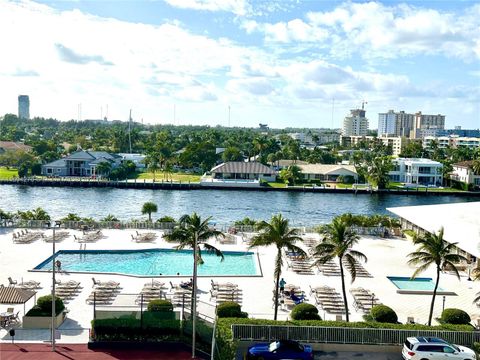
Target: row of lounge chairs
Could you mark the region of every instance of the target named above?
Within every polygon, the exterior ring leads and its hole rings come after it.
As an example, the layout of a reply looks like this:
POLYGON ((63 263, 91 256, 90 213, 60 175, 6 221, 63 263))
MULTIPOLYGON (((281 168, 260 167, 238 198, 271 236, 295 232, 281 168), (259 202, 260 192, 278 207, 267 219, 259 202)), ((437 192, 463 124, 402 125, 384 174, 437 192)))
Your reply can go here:
POLYGON ((151 242, 155 241, 157 237, 156 233, 152 232, 143 233, 139 233, 137 230, 135 235, 131 234, 132 240, 132 241, 139 242, 151 242))
POLYGON ((229 283, 230 282, 224 283, 215 282, 211 279, 210 300, 214 300, 218 304, 226 302, 233 301, 241 303, 242 299, 242 291, 237 284, 229 283))
MULTIPOLYGON (((284 286, 284 291, 280 295, 280 301, 285 307, 290 308, 303 302, 307 300, 304 292, 301 287, 293 284, 288 284, 284 286)), ((273 292, 273 296, 275 296, 275 289, 273 292)))
POLYGON ((320 287, 310 287, 310 293, 314 295, 316 305, 318 305, 323 310, 328 313, 335 314, 345 314, 345 305, 343 300, 340 294, 333 288, 326 286, 322 286, 320 287))
POLYGON ((235 235, 230 233, 226 233, 225 235, 224 233, 224 237, 220 237, 218 238, 218 242, 221 244, 227 244, 234 245, 237 243, 237 239, 235 235))
POLYGON ((113 281, 106 281, 104 282, 95 280, 95 278, 92 278, 93 282, 93 289, 86 301, 89 304, 111 304, 120 290, 120 283, 113 281))
POLYGON ((72 280, 71 280, 64 282, 63 282, 59 280, 57 282, 56 280, 55 294, 65 302, 68 302, 80 293, 82 289, 80 282, 72 280))
POLYGON ((40 282, 34 280, 24 281, 22 281, 19 285, 17 280, 13 280, 10 276, 9 278, 8 276, 9 286, 12 286, 20 288, 26 290, 33 290, 42 288, 40 282))
POLYGON ((354 299, 353 305, 355 309, 361 311, 365 313, 369 313, 373 306, 380 304, 379 299, 371 291, 361 288, 351 288, 350 292, 354 299))
POLYGON ((153 300, 166 299, 165 283, 159 281, 153 280, 145 283, 140 293, 135 300, 136 304, 142 304, 144 305, 148 303, 153 300))
POLYGON ((99 229, 98 231, 86 233, 80 238, 75 235, 74 236, 75 241, 79 242, 80 243, 88 243, 95 242, 105 237, 101 231, 99 229))
POLYGON ((43 236, 43 232, 31 232, 27 230, 22 230, 16 233, 13 233, 12 238, 12 239, 14 243, 23 244, 28 244, 33 242, 39 239, 43 236))
MULTIPOLYGON (((70 236, 70 233, 67 231, 59 231, 55 232, 55 242, 60 242, 64 240, 70 236)), ((46 236, 42 236, 43 241, 50 243, 53 242, 53 233, 52 235, 46 236)))

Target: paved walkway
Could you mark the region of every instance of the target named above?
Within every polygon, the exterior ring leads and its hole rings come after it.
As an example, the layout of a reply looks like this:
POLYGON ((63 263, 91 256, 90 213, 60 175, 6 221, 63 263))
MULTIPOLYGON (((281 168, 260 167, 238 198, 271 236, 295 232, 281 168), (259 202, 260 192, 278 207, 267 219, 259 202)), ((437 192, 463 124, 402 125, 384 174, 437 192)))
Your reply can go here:
POLYGON ((51 346, 48 344, 14 344, 0 343, 0 359, 3 360, 67 360, 121 360, 125 359, 138 360, 148 360, 152 359, 165 360, 184 360, 191 359, 191 353, 184 350, 172 350, 168 351, 164 350, 126 350, 122 349, 116 350, 89 350, 86 345, 74 344, 68 344, 56 345, 57 352, 51 352, 51 346))

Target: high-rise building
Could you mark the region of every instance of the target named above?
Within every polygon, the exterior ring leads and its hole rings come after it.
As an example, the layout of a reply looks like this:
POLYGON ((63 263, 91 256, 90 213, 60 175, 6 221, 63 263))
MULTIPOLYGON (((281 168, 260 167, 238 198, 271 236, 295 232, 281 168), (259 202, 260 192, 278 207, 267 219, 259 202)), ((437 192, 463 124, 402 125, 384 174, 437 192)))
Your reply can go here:
POLYGON ((431 129, 440 129, 438 130, 444 129, 445 125, 445 115, 426 115, 419 111, 419 112, 415 113, 415 120, 414 127, 411 133, 411 138, 422 138, 422 130, 431 129))
POLYGON ((18 98, 18 117, 21 118, 26 119, 30 119, 30 107, 29 96, 27 95, 19 95, 18 98))
POLYGON ((395 134, 395 125, 396 115, 393 110, 390 110, 386 113, 379 113, 378 128, 378 136, 395 134))
POLYGON ((342 132, 342 136, 363 136, 367 135, 368 131, 368 120, 365 116, 366 112, 364 109, 352 109, 350 116, 344 117, 342 132))
POLYGON ((409 136, 414 124, 414 115, 403 112, 405 111, 395 112, 394 110, 390 110, 386 113, 379 113, 378 135, 380 136, 384 135, 387 136, 404 136, 409 137, 409 136))

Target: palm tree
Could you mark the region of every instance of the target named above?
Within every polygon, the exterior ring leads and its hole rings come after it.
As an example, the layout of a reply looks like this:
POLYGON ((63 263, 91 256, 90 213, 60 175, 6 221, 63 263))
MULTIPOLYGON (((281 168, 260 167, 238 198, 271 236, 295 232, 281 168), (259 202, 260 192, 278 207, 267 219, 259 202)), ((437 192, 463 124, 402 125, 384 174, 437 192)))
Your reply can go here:
POLYGON ((213 253, 220 257, 223 261, 224 257, 222 252, 214 246, 209 244, 208 241, 211 238, 225 237, 223 233, 217 230, 211 228, 207 225, 211 217, 202 221, 201 217, 195 213, 191 215, 183 215, 180 219, 178 225, 175 226, 172 233, 165 235, 166 241, 173 242, 181 242, 174 248, 179 249, 189 248, 193 249, 193 264, 192 287, 192 306, 191 310, 193 323, 192 324, 192 357, 195 357, 196 310, 197 276, 197 264, 203 264, 201 246, 209 253, 213 253))
POLYGON ((412 276, 413 279, 430 266, 435 264, 436 270, 436 280, 429 312, 428 326, 431 326, 435 299, 442 269, 447 268, 455 273, 458 279, 460 279, 459 272, 455 265, 456 264, 462 261, 468 261, 464 256, 454 253, 457 243, 448 243, 443 238, 444 231, 442 227, 438 234, 432 233, 427 233, 422 236, 414 236, 413 243, 418 246, 417 251, 413 252, 409 254, 410 259, 407 264, 415 265, 419 266, 412 276))
POLYGON ((95 171, 97 175, 102 175, 106 177, 109 175, 112 169, 112 166, 110 162, 106 161, 102 161, 95 167, 95 171))
POLYGON ((274 274, 275 282, 275 294, 274 303, 275 307, 274 316, 274 320, 277 320, 279 291, 279 283, 283 264, 282 253, 284 249, 302 256, 307 256, 303 249, 295 245, 295 241, 302 241, 302 238, 298 234, 298 230, 289 228, 288 224, 288 220, 283 218, 281 214, 273 215, 269 223, 265 221, 260 222, 257 226, 260 233, 253 238, 249 248, 264 246, 276 246, 277 250, 277 254, 275 262, 274 274))
POLYGON ((473 160, 472 167, 471 165, 474 174, 476 175, 480 175, 480 159, 475 159, 477 160, 473 160))
POLYGON ((340 217, 333 218, 332 223, 322 226, 319 231, 323 238, 322 242, 314 248, 314 255, 316 258, 315 265, 322 265, 337 258, 339 263, 341 276, 343 297, 347 323, 349 320, 349 313, 346 293, 344 273, 344 263, 347 268, 351 276, 353 284, 356 277, 356 268, 359 261, 367 262, 367 257, 362 253, 351 248, 358 243, 359 237, 350 227, 345 219, 340 217))
POLYGON ((151 221, 151 213, 153 212, 157 212, 158 210, 158 208, 156 204, 152 202, 147 202, 143 204, 142 209, 141 211, 143 215, 148 214, 149 220, 150 223, 151 221))

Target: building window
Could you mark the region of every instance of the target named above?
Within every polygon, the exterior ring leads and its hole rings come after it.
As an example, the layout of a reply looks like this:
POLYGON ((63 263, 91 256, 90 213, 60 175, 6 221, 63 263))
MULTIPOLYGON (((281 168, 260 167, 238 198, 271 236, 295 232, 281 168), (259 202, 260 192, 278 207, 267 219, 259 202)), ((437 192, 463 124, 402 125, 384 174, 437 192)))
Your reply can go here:
POLYGON ((47 168, 47 172, 48 174, 52 173, 52 169, 51 168, 47 168))

